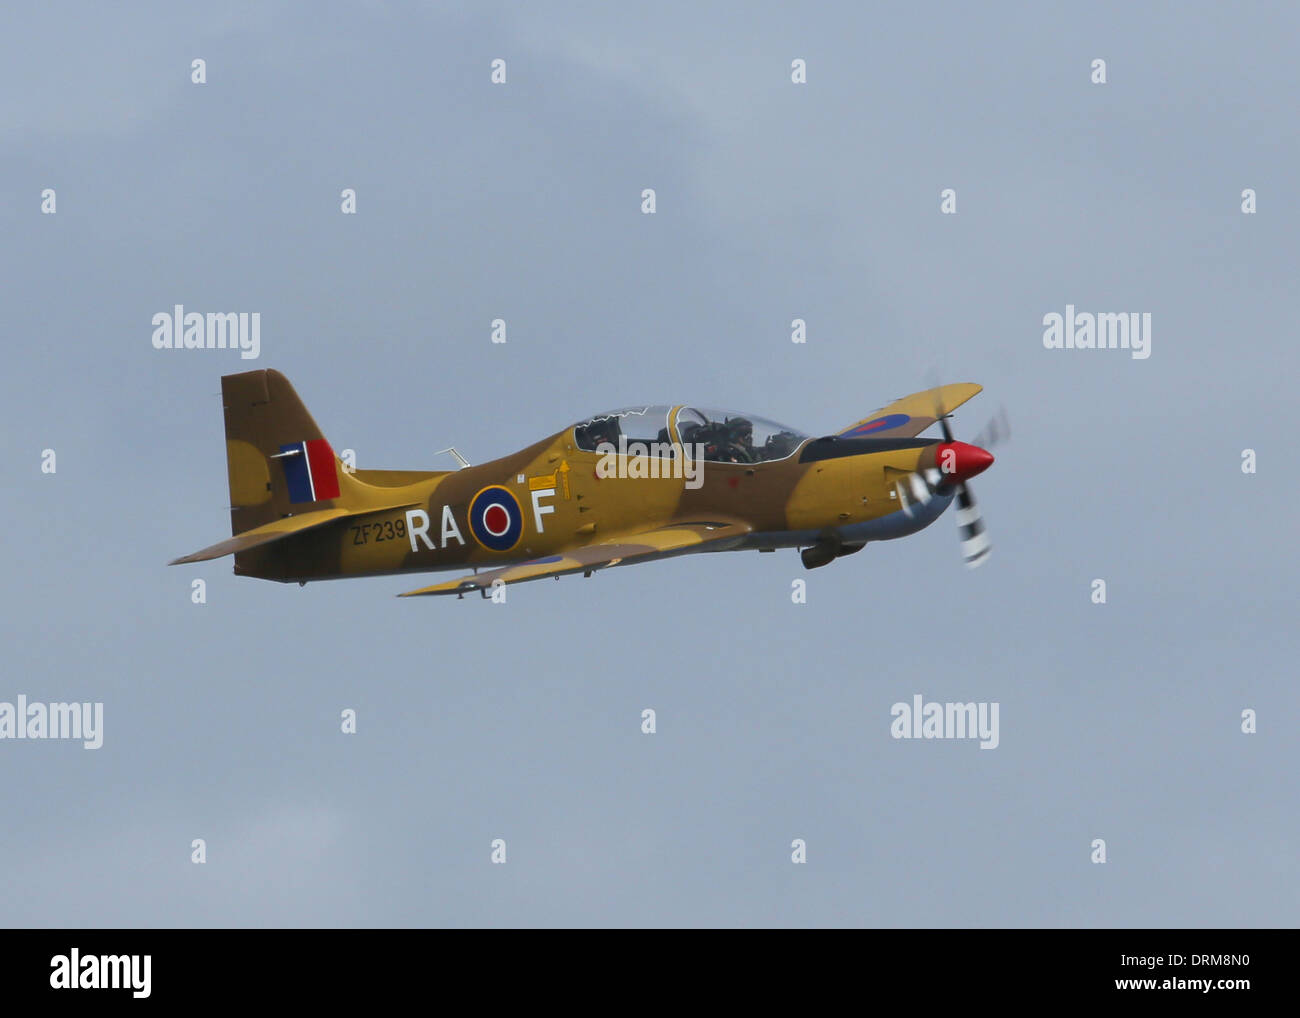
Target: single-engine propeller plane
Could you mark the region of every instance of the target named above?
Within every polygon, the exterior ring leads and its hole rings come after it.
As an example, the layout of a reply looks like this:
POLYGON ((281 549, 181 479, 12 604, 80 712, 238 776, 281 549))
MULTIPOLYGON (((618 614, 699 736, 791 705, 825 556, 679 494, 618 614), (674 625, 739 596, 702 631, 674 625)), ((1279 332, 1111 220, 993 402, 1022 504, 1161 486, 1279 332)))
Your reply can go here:
POLYGON ((974 383, 944 385, 904 397, 834 434, 818 438, 752 415, 722 412, 685 405, 644 405, 594 415, 505 457, 481 464, 447 471, 356 470, 339 459, 285 376, 271 369, 222 377, 232 537, 170 564, 191 563, 234 554, 235 574, 287 582, 469 568, 471 574, 400 595, 487 593, 496 581, 508 584, 699 552, 798 548, 809 570, 860 550, 869 542, 905 537, 930 525, 955 500, 965 562, 974 568, 988 557, 991 547, 967 482, 994 462, 981 444, 955 441, 947 417, 982 389, 974 383), (916 437, 938 422, 943 438, 916 437))

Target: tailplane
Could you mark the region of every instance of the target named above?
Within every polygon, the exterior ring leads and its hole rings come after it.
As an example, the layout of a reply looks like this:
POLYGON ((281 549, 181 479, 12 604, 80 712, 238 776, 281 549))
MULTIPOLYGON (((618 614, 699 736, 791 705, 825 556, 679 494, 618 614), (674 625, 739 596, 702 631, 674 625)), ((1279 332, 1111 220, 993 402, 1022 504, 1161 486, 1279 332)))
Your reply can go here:
MULTIPOLYGON (((169 563, 202 561, 248 551, 351 516, 416 505, 418 486, 444 472, 390 471, 356 472, 372 481, 362 480, 345 467, 285 376, 277 371, 268 369, 223 376, 222 383, 232 538, 169 563)), ((240 558, 236 559, 236 572, 242 572, 240 558)))

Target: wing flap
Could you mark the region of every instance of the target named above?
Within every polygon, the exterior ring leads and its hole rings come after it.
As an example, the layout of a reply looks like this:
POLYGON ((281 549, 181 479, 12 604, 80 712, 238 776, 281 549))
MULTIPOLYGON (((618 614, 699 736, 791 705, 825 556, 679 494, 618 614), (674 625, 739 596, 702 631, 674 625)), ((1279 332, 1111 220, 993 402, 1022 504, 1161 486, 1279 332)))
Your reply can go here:
POLYGON ((878 410, 838 433, 836 437, 908 438, 920 434, 936 422, 939 414, 946 415, 982 391, 982 386, 974 383, 956 383, 941 386, 906 396, 878 410))
POLYGON ((403 593, 402 597, 454 594, 490 589, 496 579, 508 584, 599 569, 704 550, 706 545, 715 545, 742 538, 753 529, 744 523, 712 521, 699 523, 684 523, 613 537, 605 541, 570 549, 560 554, 477 573, 403 593))

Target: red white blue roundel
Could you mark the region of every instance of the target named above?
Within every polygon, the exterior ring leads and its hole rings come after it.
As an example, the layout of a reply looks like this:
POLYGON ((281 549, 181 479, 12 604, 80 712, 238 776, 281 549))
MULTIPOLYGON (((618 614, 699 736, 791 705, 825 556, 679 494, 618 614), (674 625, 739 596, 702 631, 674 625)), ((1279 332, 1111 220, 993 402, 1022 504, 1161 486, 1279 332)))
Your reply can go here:
POLYGON ((488 550, 502 552, 511 550, 521 539, 523 531, 523 516, 519 505, 514 496, 505 488, 498 486, 490 486, 480 490, 470 502, 468 516, 471 532, 478 543, 488 550))

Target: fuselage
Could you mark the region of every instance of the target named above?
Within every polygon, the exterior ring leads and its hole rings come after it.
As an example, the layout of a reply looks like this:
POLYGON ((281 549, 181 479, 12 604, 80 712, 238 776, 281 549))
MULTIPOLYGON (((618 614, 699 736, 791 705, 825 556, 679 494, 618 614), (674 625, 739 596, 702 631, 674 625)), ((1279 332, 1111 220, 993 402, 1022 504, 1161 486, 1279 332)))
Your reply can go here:
POLYGON ((236 555, 236 574, 291 581, 501 566, 545 557, 579 545, 677 523, 744 523, 749 534, 713 551, 808 546, 823 540, 861 547, 862 542, 907 536, 931 524, 951 504, 952 488, 930 484, 927 498, 909 497, 918 476, 937 474, 939 439, 799 438, 784 456, 755 462, 696 461, 693 477, 675 425, 664 455, 609 452, 586 448, 574 426, 501 459, 441 474, 357 471, 351 494, 380 508, 292 536, 271 549, 255 548, 236 555))

